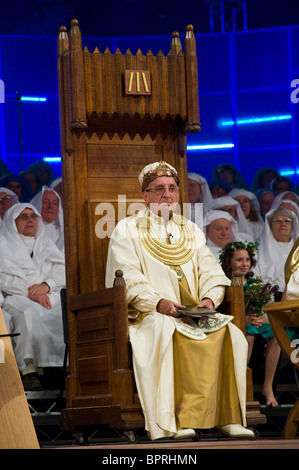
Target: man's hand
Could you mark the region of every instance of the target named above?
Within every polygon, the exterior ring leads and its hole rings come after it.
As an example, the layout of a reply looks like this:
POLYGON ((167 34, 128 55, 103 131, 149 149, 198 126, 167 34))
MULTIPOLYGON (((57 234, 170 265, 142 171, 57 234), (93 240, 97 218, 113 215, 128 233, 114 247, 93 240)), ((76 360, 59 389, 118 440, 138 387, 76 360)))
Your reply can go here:
POLYGON ((214 304, 211 299, 207 298, 203 298, 201 302, 198 305, 198 307, 202 308, 204 307, 212 309, 216 308, 214 306, 214 304))
POLYGON ((165 299, 161 299, 158 303, 156 308, 158 312, 166 315, 175 317, 179 317, 180 315, 181 314, 176 311, 176 308, 184 309, 186 307, 182 305, 165 299))
POLYGON ((28 290, 28 297, 32 300, 37 302, 45 308, 49 309, 53 308, 49 298, 47 294, 48 293, 50 289, 47 283, 41 283, 39 284, 35 284, 29 287, 28 290))

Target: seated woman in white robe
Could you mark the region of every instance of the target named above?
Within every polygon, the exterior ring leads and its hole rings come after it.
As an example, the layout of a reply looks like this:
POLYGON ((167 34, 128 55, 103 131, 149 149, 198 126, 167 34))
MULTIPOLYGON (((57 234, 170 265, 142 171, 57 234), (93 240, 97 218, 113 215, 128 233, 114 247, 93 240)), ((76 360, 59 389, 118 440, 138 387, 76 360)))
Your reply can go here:
POLYGON ((216 314, 212 319, 195 321, 189 316, 181 316, 177 309, 190 305, 212 308, 217 307, 223 299, 225 288, 230 282, 206 245, 204 235, 197 225, 175 213, 179 199, 178 177, 176 170, 165 162, 156 162, 145 167, 139 176, 145 202, 147 207, 136 214, 119 221, 110 238, 106 272, 106 286, 112 288, 115 270, 122 269, 126 286, 130 317, 129 332, 133 355, 134 374, 139 397, 145 418, 145 424, 151 439, 173 436, 178 438, 195 436, 194 430, 219 426, 221 431, 236 436, 252 438, 253 432, 245 428, 247 342, 244 335, 231 321, 231 316, 216 314))
POLYGON ((245 241, 253 241, 246 219, 240 205, 238 201, 231 197, 229 192, 230 195, 214 199, 210 206, 210 210, 219 210, 228 212, 233 218, 237 221, 238 225, 239 236, 245 241))
POLYGON ((5 187, 0 187, 0 227, 5 213, 11 206, 19 202, 18 197, 14 192, 9 189, 5 187))
POLYGON ((196 173, 188 173, 188 200, 191 205, 191 215, 190 220, 196 223, 200 228, 202 224, 202 215, 204 216, 208 211, 210 209, 210 205, 213 199, 207 182, 205 178, 200 175, 196 173), (197 207, 197 203, 202 203, 202 210, 196 210, 197 207), (198 216, 200 220, 198 222, 198 216))
POLYGON ((283 208, 269 211, 266 215, 265 226, 261 236, 258 240, 260 244, 257 255, 257 263, 264 283, 270 282, 279 286, 280 297, 283 293, 285 286, 284 268, 286 260, 298 236, 299 225, 297 217, 295 213, 283 208))
POLYGON ((259 203, 257 198, 253 192, 243 189, 233 189, 229 195, 233 198, 239 202, 241 208, 246 219, 248 229, 253 241, 257 241, 263 230, 264 226, 264 222, 261 215, 259 203))
POLYGON ((46 186, 43 186, 42 190, 31 200, 31 204, 35 206, 38 211, 41 215, 45 227, 45 231, 51 240, 57 245, 60 250, 64 253, 64 231, 63 210, 61 201, 60 197, 56 191, 46 186))
POLYGON ((13 332, 17 332, 21 335, 14 338, 14 350, 18 366, 24 377, 24 386, 32 389, 32 380, 37 385, 37 367, 61 367, 63 363, 65 345, 64 344, 60 291, 65 285, 65 268, 64 257, 58 248, 46 235, 41 217, 35 207, 28 203, 18 203, 10 208, 5 214, 0 231, 0 277, 4 298, 3 309, 8 312, 11 317, 13 326, 13 332))

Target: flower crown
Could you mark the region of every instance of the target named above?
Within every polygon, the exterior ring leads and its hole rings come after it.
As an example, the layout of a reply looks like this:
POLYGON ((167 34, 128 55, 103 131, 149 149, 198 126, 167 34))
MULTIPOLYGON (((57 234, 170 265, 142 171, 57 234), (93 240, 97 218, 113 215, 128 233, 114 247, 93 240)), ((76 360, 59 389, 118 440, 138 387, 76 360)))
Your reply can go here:
POLYGON ((219 259, 221 263, 227 255, 228 255, 230 251, 244 250, 249 251, 253 253, 258 250, 259 244, 258 242, 250 242, 244 241, 246 242, 233 242, 229 243, 224 247, 223 247, 219 253, 219 259))

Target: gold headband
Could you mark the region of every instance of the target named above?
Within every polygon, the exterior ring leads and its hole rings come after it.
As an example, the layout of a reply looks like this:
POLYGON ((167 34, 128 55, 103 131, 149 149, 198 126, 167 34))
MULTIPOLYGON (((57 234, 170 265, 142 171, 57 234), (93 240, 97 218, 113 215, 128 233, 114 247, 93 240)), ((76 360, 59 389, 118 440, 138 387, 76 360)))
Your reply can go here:
POLYGON ((176 183, 179 187, 179 179, 176 170, 171 167, 165 162, 161 161, 155 168, 155 169, 150 170, 146 173, 144 174, 142 182, 142 191, 144 191, 149 185, 152 181, 159 177, 164 176, 173 177, 176 182, 176 183))

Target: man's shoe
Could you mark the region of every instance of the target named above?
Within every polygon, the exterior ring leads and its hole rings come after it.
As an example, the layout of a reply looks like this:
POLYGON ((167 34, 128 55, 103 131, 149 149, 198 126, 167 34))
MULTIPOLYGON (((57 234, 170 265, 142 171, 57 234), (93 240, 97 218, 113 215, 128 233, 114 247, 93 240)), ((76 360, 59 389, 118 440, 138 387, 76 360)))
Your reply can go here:
POLYGON ((42 385, 36 373, 32 373, 34 374, 27 374, 23 376, 22 377, 23 386, 25 391, 35 391, 40 390, 42 389, 42 385))
POLYGON ((225 434, 231 437, 236 438, 245 438, 252 439, 256 438, 254 432, 246 428, 239 424, 228 424, 230 425, 225 425, 214 428, 225 434))
POLYGON ((191 439, 196 437, 196 432, 192 429, 180 429, 173 437, 173 439, 177 440, 186 439, 191 439))

